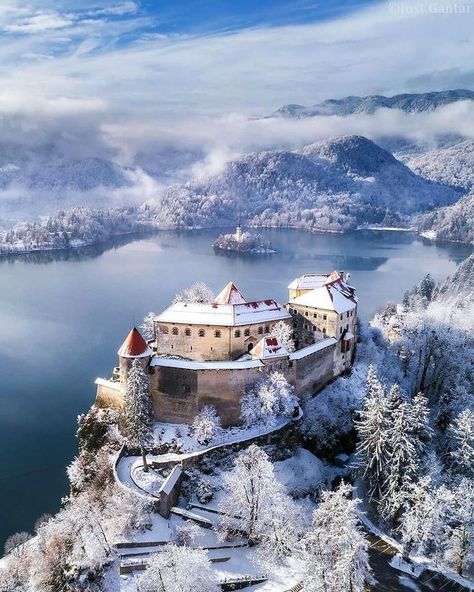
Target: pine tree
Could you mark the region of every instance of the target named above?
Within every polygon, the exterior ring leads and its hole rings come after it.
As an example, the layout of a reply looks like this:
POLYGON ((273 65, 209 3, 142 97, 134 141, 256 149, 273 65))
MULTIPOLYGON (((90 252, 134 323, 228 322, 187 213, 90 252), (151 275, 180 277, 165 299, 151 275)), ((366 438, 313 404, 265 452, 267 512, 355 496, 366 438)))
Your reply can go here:
POLYGON ((359 419, 356 423, 358 438, 357 452, 358 466, 369 485, 369 494, 372 499, 381 499, 383 485, 387 478, 390 453, 388 434, 391 428, 391 421, 389 401, 386 392, 379 380, 373 367, 369 366, 368 371, 365 396, 362 409, 359 413, 359 419))
POLYGON ((455 419, 449 431, 452 444, 452 449, 450 454, 452 471, 457 476, 474 479, 474 413, 469 409, 464 409, 455 419))
POLYGON ((363 592, 366 583, 370 583, 372 580, 368 557, 368 542, 362 533, 357 514, 357 507, 360 501, 351 499, 352 487, 343 483, 336 492, 324 492, 319 506, 313 513, 312 527, 304 538, 304 546, 303 557, 305 567, 304 590, 308 592, 363 592))
POLYGON ((149 390, 149 379, 139 359, 135 358, 132 363, 128 376, 127 386, 124 394, 124 398, 121 423, 123 432, 130 446, 141 450, 144 470, 148 471, 145 448, 151 444, 152 440, 152 435, 154 415, 152 401, 149 390))

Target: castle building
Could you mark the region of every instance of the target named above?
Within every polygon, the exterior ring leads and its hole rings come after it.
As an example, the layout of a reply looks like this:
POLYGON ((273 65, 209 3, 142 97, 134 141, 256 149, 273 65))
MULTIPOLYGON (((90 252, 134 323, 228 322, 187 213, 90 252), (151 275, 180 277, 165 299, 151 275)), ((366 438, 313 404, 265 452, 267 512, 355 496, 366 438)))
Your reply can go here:
POLYGON ((231 281, 211 303, 175 302, 154 320, 154 337, 148 344, 134 326, 118 351, 119 365, 109 380, 97 379, 97 406, 121 407, 131 364, 134 359, 139 358, 150 377, 150 390, 157 420, 180 423, 190 423, 202 407, 210 404, 215 406, 224 425, 238 424, 240 420, 240 400, 244 392, 269 373, 276 370, 284 374, 300 397, 315 394, 338 375, 349 370, 353 361, 357 314, 357 300, 354 288, 349 285, 343 273, 335 271, 329 274, 308 274, 294 280, 289 286, 289 300, 285 307, 273 299, 248 301, 231 281), (293 332, 296 350, 291 353, 273 332, 277 323, 287 324, 293 332))

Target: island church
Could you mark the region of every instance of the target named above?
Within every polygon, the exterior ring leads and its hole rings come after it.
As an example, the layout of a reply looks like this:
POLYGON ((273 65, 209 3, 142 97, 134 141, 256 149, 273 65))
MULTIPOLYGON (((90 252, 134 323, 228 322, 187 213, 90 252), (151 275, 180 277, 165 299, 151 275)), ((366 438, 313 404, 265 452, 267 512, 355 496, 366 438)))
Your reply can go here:
POLYGON ((148 373, 156 420, 189 424, 204 405, 215 405, 224 426, 240 423, 240 399, 245 391, 272 371, 280 371, 295 388, 296 394, 302 398, 316 393, 337 376, 349 370, 353 362, 357 315, 357 295, 344 273, 335 271, 327 274, 306 274, 290 282, 288 303, 284 306, 273 299, 248 301, 233 282, 229 283, 211 303, 175 302, 154 319, 154 337, 148 343, 134 326, 118 351, 119 364, 109 380, 97 378, 97 406, 120 408, 132 360, 139 358, 148 373), (290 352, 272 331, 277 323, 287 324, 294 336, 295 350, 290 352))

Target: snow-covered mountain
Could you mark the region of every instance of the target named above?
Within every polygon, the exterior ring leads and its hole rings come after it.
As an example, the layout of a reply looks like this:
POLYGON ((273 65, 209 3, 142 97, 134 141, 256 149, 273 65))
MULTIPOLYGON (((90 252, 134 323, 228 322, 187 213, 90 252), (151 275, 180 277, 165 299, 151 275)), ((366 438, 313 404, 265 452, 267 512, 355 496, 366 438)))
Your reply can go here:
POLYGON ((185 184, 171 186, 162 197, 159 208, 159 214, 163 224, 174 227, 233 225, 240 219, 247 224, 267 226, 287 225, 315 229, 338 231, 350 229, 362 224, 403 224, 414 214, 452 203, 459 197, 459 193, 451 188, 421 178, 390 154, 366 138, 359 136, 347 136, 309 145, 298 151, 266 151, 246 155, 228 163, 220 174, 205 178, 199 178, 185 184))
POLYGON ((433 236, 440 240, 448 240, 474 244, 474 190, 456 203, 448 207, 441 208, 420 217, 419 224, 420 230, 433 233, 433 236))
POLYGON ((430 151, 407 160, 406 163, 414 172, 425 178, 450 186, 468 190, 474 187, 474 140, 466 140, 452 146, 437 150, 430 151))
POLYGON ((360 96, 349 96, 339 99, 329 99, 317 104, 308 107, 297 104, 290 104, 283 106, 274 112, 273 116, 292 118, 301 118, 322 115, 336 115, 345 116, 357 113, 372 113, 379 108, 400 109, 406 112, 416 113, 434 110, 439 107, 462 100, 474 100, 474 91, 462 89, 412 94, 401 94, 390 97, 380 95, 360 96))

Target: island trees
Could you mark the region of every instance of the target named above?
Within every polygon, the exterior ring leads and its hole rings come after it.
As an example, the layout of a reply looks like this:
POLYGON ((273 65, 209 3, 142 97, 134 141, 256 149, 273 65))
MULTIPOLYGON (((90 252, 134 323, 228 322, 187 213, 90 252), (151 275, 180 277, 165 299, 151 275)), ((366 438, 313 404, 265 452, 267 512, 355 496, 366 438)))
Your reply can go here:
POLYGON ((149 393, 149 379, 139 359, 135 358, 130 369, 126 388, 121 416, 121 425, 122 431, 128 442, 131 447, 140 449, 142 455, 144 471, 148 472, 148 464, 146 458, 146 448, 152 443, 152 435, 154 414, 153 409, 152 400, 149 393))

